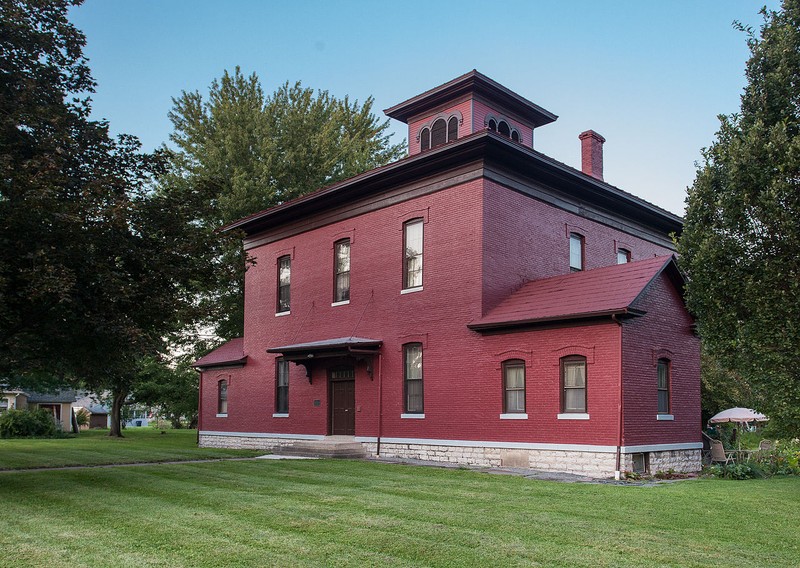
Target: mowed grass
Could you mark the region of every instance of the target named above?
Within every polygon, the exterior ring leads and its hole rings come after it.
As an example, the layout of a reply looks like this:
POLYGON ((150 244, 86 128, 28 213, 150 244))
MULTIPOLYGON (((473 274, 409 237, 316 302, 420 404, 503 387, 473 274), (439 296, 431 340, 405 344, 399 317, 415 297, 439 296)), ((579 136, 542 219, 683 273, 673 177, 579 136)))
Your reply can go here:
POLYGON ((197 430, 165 430, 163 435, 157 428, 129 428, 123 431, 124 438, 110 438, 107 430, 91 430, 82 432, 74 438, 36 439, 0 439, 0 470, 83 465, 95 465, 206 459, 230 457, 248 457, 264 454, 264 451, 234 450, 207 448, 198 448, 196 442, 197 430))
POLYGON ((255 566, 574 566, 578 567, 665 566, 798 566, 799 561, 800 478, 748 481, 698 480, 643 487, 557 483, 468 471, 337 460, 279 461, 255 460, 138 467, 0 473, 0 543, 4 566, 255 566))

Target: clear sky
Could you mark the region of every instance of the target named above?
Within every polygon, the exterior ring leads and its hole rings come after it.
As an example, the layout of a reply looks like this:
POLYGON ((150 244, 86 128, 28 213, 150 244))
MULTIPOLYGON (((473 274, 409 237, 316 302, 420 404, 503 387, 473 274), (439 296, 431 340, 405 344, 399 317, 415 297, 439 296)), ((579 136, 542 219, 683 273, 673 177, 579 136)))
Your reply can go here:
MULTIPOLYGON (((734 19, 758 29, 761 23, 760 5, 778 9, 778 0, 696 0, 642 1, 612 0, 425 1, 181 0, 90 0, 71 11, 71 19, 87 36, 86 54, 98 86, 93 98, 94 116, 110 120, 112 131, 137 135, 149 151, 167 141, 172 128, 166 113, 183 90, 206 92, 212 80, 238 65, 246 74, 257 72, 267 93, 287 80, 361 101, 373 95, 377 112, 467 72, 474 68, 560 117, 556 122, 537 130, 535 148, 573 167, 580 167, 579 133, 590 128, 605 136, 605 181, 673 212, 683 214, 686 187, 692 184, 701 149, 711 143, 718 126, 717 115, 736 112, 744 82, 744 66, 749 53, 745 35, 732 27, 734 19)), ((395 142, 406 137, 405 125, 392 121, 395 142)))

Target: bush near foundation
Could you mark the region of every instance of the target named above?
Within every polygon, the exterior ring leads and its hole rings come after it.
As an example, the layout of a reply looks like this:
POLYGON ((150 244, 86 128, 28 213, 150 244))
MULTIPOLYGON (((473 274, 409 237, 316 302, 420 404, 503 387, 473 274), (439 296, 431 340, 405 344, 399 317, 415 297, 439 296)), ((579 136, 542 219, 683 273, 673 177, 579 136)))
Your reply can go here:
POLYGON ((0 415, 0 438, 8 438, 47 437, 53 437, 57 435, 57 430, 52 414, 46 410, 39 408, 32 410, 26 410, 12 409, 0 415))

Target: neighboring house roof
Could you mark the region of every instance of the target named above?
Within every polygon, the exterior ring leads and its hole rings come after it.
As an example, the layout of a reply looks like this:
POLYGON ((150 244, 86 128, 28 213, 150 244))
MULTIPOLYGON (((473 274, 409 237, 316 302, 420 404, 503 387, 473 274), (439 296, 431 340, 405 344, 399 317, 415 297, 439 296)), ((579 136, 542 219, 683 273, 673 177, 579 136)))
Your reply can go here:
POLYGON ((242 365, 246 363, 247 357, 243 351, 243 337, 232 339, 213 350, 193 363, 192 366, 198 368, 208 368, 221 366, 238 365, 242 365))
POLYGON ((99 403, 94 395, 85 394, 84 396, 80 396, 73 404, 72 406, 78 408, 84 408, 92 414, 109 414, 110 412, 107 407, 99 403))
POLYGON ((76 391, 66 389, 48 393, 41 393, 30 391, 27 396, 29 403, 47 404, 48 403, 71 403, 75 401, 77 397, 76 391))
POLYGON ((528 282, 511 294, 483 317, 467 326, 471 329, 479 331, 540 323, 582 319, 615 315, 637 316, 644 313, 635 309, 634 304, 650 283, 668 267, 682 283, 673 255, 669 255, 624 264, 616 265, 528 282))

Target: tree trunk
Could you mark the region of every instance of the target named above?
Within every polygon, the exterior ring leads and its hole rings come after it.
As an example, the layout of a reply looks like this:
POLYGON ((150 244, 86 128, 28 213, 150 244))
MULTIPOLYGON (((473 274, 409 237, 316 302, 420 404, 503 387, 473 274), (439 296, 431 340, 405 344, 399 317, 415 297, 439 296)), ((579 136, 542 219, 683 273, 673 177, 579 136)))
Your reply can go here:
POLYGON ((121 391, 114 391, 113 396, 110 431, 109 436, 114 437, 122 438, 123 436, 121 432, 121 410, 127 396, 127 392, 121 391))

